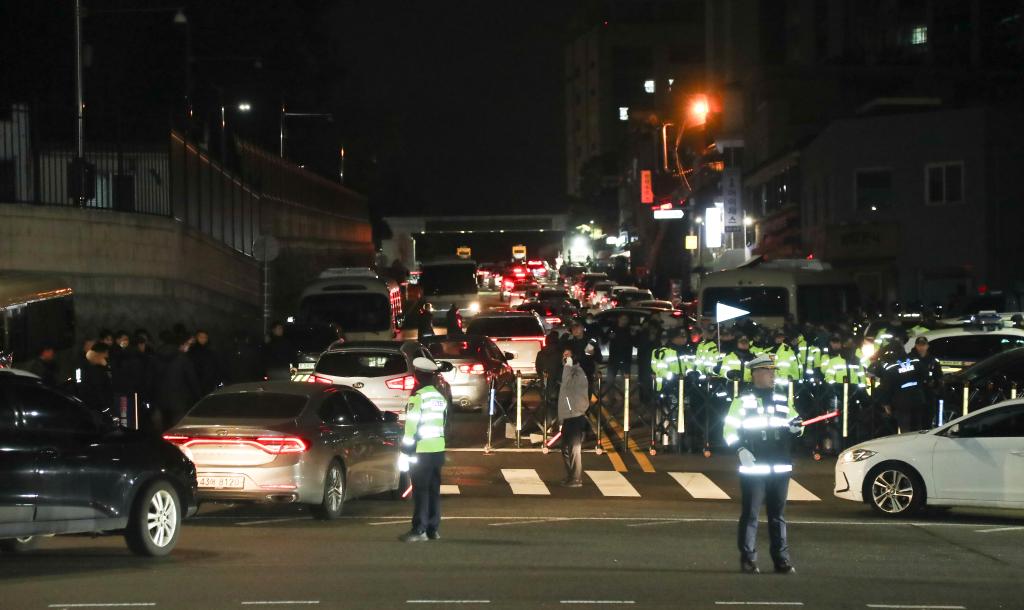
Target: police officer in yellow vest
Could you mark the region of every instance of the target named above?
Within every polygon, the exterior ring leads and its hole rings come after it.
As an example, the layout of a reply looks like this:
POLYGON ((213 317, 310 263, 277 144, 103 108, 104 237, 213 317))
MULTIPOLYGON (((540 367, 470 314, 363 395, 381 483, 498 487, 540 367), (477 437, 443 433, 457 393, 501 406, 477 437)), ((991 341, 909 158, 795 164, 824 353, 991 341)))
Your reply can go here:
POLYGON ((793 416, 785 396, 775 392, 775 365, 770 355, 763 354, 746 364, 753 376, 753 387, 733 400, 728 414, 725 419, 723 431, 727 445, 738 448, 742 501, 742 508, 738 530, 738 545, 741 571, 755 575, 760 572, 757 563, 756 540, 760 507, 766 505, 770 539, 770 551, 776 573, 787 574, 796 572, 790 560, 784 511, 787 498, 792 463, 790 454, 792 437, 803 432, 800 423, 793 416))
POLYGON ((429 359, 419 356, 413 363, 418 389, 410 399, 406 411, 406 420, 399 465, 400 470, 409 470, 413 489, 413 515, 411 530, 398 538, 405 542, 414 542, 439 539, 441 471, 445 461, 445 442, 444 433, 448 404, 448 399, 433 385, 440 365, 429 359))

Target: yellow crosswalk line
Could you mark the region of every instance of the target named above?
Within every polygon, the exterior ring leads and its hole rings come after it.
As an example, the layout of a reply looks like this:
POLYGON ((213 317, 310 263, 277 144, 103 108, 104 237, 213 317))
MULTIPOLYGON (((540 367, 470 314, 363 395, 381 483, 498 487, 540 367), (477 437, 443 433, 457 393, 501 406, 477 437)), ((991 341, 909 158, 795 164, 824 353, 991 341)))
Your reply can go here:
MULTIPOLYGON (((639 447, 633 438, 630 438, 627 447, 643 471, 647 473, 652 473, 656 471, 646 454, 640 451, 639 447)), ((615 418, 611 416, 607 409, 602 406, 602 410, 603 416, 608 423, 612 430, 620 440, 624 437, 624 432, 615 418)))

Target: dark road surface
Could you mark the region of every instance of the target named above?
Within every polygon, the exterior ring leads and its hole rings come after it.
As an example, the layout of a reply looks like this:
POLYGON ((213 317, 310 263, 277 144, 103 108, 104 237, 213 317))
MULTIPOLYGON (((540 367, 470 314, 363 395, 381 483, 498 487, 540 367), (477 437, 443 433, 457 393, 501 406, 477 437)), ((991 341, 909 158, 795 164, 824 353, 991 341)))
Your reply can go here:
POLYGON ((761 576, 740 575, 735 547, 738 483, 732 458, 660 455, 651 459, 656 472, 642 472, 630 456, 619 481, 607 456, 586 455, 586 485, 581 489, 562 489, 555 484, 562 474, 557 454, 450 452, 445 476, 446 496, 441 540, 407 545, 395 540, 408 526, 408 505, 378 498, 347 503, 345 519, 330 523, 314 521, 303 507, 204 506, 198 517, 186 523, 177 549, 167 560, 144 560, 129 555, 120 538, 51 538, 29 555, 0 555, 0 605, 1 609, 68 608, 448 608, 533 608, 602 607, 688 608, 757 607, 853 608, 1023 608, 1024 514, 1005 512, 929 512, 910 522, 879 518, 863 507, 831 497, 831 463, 799 462, 794 477, 803 490, 789 506, 790 538, 797 575, 781 576, 770 573, 766 530, 762 528, 761 576))

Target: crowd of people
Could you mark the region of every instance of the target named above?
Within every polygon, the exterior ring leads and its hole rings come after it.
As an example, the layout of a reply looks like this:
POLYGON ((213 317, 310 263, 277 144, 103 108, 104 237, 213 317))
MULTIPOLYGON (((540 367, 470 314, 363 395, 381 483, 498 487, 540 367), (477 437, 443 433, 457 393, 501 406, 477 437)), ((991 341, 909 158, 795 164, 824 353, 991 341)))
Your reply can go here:
POLYGON ((284 323, 275 322, 262 343, 255 336, 239 333, 215 347, 210 332, 205 329, 187 330, 183 324, 177 324, 153 337, 144 327, 131 331, 101 329, 82 343, 70 361, 61 361, 54 346, 43 344, 35 358, 20 367, 38 375, 45 385, 74 393, 88 406, 113 418, 122 417, 121 406, 125 405, 133 415, 138 404, 139 427, 160 432, 175 424, 202 397, 224 384, 256 381, 268 378, 290 378, 295 351, 284 338, 284 323))
MULTIPOLYGON (((943 369, 929 352, 924 319, 909 325, 897 319, 880 327, 861 320, 847 320, 830 325, 786 323, 782 328, 768 329, 751 322, 708 327, 693 324, 664 329, 652 315, 640 327, 632 326, 628 315, 621 315, 609 329, 601 328, 588 316, 571 322, 565 335, 553 331, 536 359, 537 374, 546 380, 546 394, 550 402, 556 399, 565 355, 570 355, 586 374, 595 400, 608 392, 622 392, 620 377, 630 373, 641 404, 652 409, 662 408, 666 418, 674 417, 680 380, 686 384, 687 402, 696 407, 687 413, 687 429, 701 431, 701 438, 687 443, 691 451, 722 443, 721 424, 731 399, 752 386, 752 373, 748 364, 761 354, 768 354, 776 366, 778 389, 804 418, 848 409, 846 439, 862 439, 881 434, 922 429, 931 426, 943 369), (594 384, 598 365, 607 360, 600 389, 594 384), (909 338, 916 341, 908 354, 903 347, 909 338)), ((827 451, 838 451, 842 429, 837 420, 817 429, 810 441, 827 451)))

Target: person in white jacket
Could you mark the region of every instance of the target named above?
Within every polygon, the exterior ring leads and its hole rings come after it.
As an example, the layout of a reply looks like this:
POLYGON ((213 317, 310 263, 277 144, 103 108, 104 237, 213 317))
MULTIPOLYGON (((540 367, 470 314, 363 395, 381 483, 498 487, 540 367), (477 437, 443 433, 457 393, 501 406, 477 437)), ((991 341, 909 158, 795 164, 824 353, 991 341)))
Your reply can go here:
POLYGON ((581 448, 584 436, 589 425, 585 415, 589 407, 589 388, 587 376, 580 364, 574 361, 572 350, 566 349, 563 353, 563 364, 557 411, 562 433, 562 454, 566 469, 566 477, 561 484, 566 487, 582 487, 582 453, 581 448))

